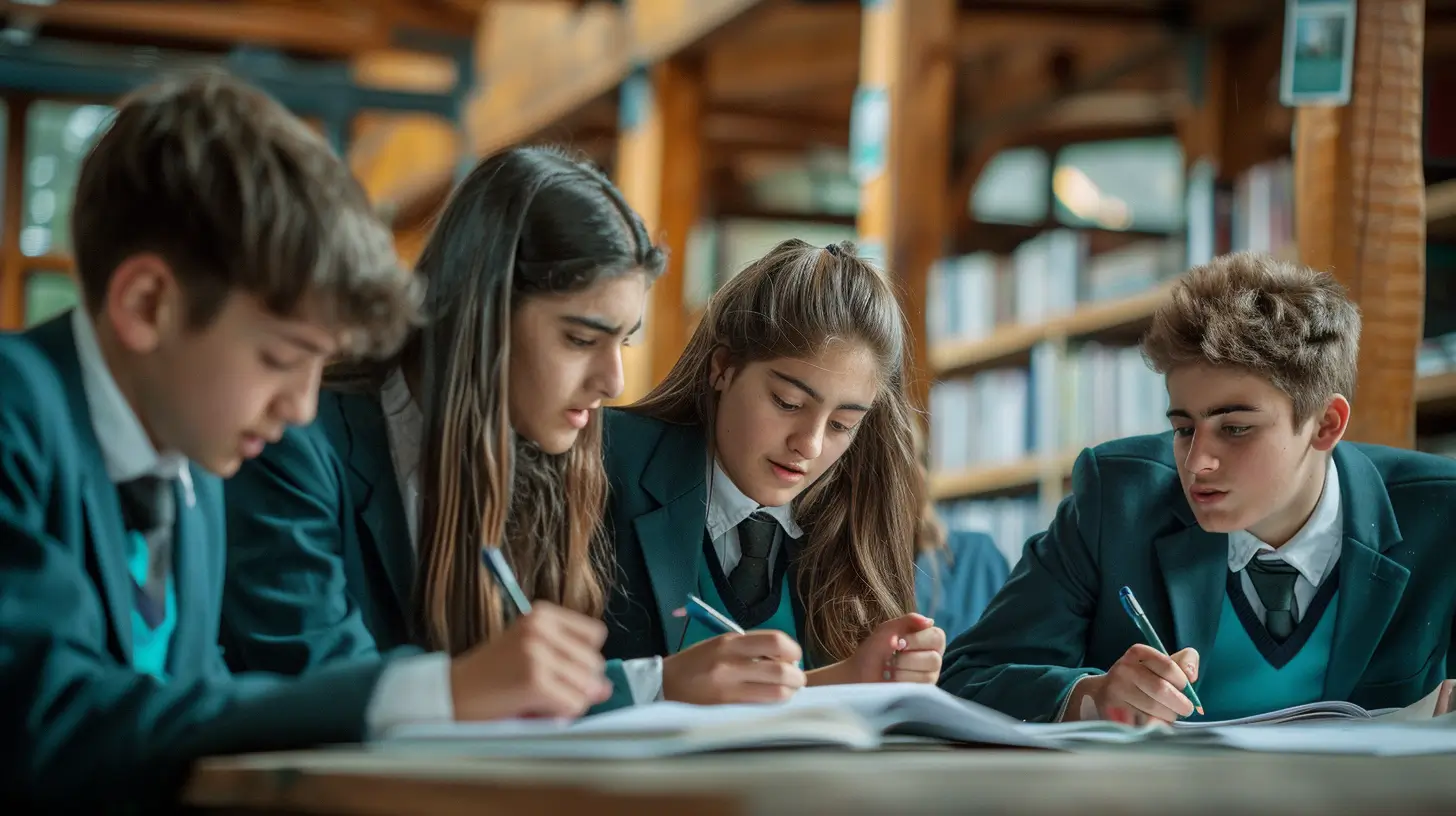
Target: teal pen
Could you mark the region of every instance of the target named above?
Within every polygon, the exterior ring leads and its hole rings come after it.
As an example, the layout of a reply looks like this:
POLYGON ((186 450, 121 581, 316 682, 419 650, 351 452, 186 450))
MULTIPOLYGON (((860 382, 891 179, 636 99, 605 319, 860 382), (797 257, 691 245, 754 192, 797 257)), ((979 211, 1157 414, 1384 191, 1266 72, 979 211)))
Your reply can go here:
MULTIPOLYGON (((1119 596, 1123 607, 1142 633, 1148 644, 1161 653, 1165 655, 1169 654, 1156 633, 1132 591, 1129 587, 1124 586, 1120 591, 1119 596)), ((1200 715, 1204 713, 1203 706, 1190 681, 1183 691, 1200 715)))

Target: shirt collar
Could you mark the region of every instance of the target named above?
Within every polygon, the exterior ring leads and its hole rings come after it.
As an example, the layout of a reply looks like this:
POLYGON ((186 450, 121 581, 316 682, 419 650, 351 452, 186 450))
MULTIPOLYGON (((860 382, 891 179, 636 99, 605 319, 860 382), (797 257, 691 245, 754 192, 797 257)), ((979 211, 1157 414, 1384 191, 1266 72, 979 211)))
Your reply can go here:
POLYGON ((1243 570, 1254 557, 1260 556, 1282 560, 1295 568, 1306 581, 1315 586, 1320 586, 1343 542, 1343 524, 1340 486, 1334 459, 1329 457, 1321 496, 1311 516, 1295 536, 1277 550, 1246 531, 1236 531, 1229 534, 1229 570, 1236 572, 1243 570))
POLYGON ((381 406, 391 433, 392 451, 398 476, 403 479, 415 476, 421 451, 424 419, 420 408, 413 398, 401 369, 396 367, 389 375, 381 387, 380 396, 381 406))
POLYGON ((92 425, 102 454, 108 476, 113 483, 122 483, 147 475, 182 481, 187 498, 191 502, 191 481, 186 458, 176 453, 159 454, 151 442, 134 410, 121 392, 102 354, 96 334, 88 315, 80 307, 72 310, 71 325, 92 425))
POLYGON ((792 504, 773 507, 761 507, 738 488, 722 469, 720 463, 715 459, 710 471, 711 494, 707 516, 707 529, 710 540, 716 540, 754 513, 761 510, 776 520, 790 538, 801 538, 803 533, 794 520, 792 504))

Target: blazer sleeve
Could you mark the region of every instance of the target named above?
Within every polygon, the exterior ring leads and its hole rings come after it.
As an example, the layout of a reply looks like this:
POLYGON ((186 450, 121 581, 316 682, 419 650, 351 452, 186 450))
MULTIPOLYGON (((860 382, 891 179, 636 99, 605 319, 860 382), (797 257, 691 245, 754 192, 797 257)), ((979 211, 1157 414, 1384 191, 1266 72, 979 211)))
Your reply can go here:
POLYGON ((981 620, 949 644, 939 685, 953 694, 1027 721, 1038 722, 1053 721, 1076 680, 1101 671, 1082 667, 1088 631, 1097 600, 1098 568, 1095 550, 1099 537, 1100 495, 1095 452, 1085 450, 1074 467, 1072 494, 1062 501, 1048 529, 1032 537, 1006 583, 987 608, 981 620))
POLYGON ((607 678, 611 681, 613 688, 612 696, 605 701, 597 704, 586 712, 587 716, 604 713, 632 706, 634 702, 632 690, 622 660, 613 659, 606 662, 605 670, 607 678))
POLYGON ((366 706, 383 665, 379 660, 345 662, 299 681, 260 676, 220 677, 214 672, 198 671, 197 680, 163 684, 118 662, 109 648, 110 630, 80 545, 79 529, 63 535, 66 514, 79 515, 79 475, 75 452, 22 396, 0 401, 0 634, 0 757, 0 799, 22 802, 29 809, 93 810, 127 801, 146 808, 174 797, 194 760, 210 755, 301 748, 316 744, 356 741, 364 736, 366 706))
POLYGON ((332 453, 313 428, 293 428, 226 482, 227 567, 223 606, 223 641, 229 666, 236 671, 251 669, 297 675, 334 660, 376 655, 376 644, 346 586, 343 532, 343 485, 332 453))

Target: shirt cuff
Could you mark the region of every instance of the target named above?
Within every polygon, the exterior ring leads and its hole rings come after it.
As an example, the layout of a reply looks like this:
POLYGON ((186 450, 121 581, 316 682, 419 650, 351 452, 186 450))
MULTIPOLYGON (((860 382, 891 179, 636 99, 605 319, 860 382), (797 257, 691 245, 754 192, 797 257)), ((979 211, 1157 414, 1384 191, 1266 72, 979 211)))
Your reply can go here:
POLYGON ((641 705, 662 700, 662 658, 657 656, 622 661, 622 666, 632 698, 633 705, 641 705))
POLYGON ((444 653, 431 653, 401 658, 390 662, 382 673, 366 710, 366 724, 370 738, 377 738, 392 727, 408 724, 448 723, 454 720, 453 700, 450 682, 450 657, 444 653))
POLYGON ((1088 675, 1080 676, 1072 685, 1064 697, 1062 702, 1056 715, 1052 722, 1063 722, 1069 705, 1071 700, 1075 695, 1075 691, 1078 684, 1084 680, 1095 675, 1088 675))

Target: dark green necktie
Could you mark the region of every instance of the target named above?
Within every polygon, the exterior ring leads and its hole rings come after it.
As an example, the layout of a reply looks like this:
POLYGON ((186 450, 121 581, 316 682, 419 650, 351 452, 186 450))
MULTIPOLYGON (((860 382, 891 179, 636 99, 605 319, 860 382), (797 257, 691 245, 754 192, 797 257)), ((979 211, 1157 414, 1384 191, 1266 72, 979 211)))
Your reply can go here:
POLYGON ((155 629, 166 616, 166 587, 172 559, 173 530, 176 514, 173 480, 148 475, 117 485, 124 522, 128 530, 139 534, 146 543, 148 557, 145 574, 134 574, 134 605, 147 625, 155 629))
POLYGON ((1266 611, 1265 624, 1267 631, 1276 642, 1283 643, 1293 632, 1295 627, 1296 603, 1294 596, 1294 586, 1300 575, 1296 568, 1281 560, 1268 560, 1255 558, 1247 565, 1246 570, 1266 611))
POLYGON ((728 577, 730 586, 743 604, 751 606, 763 600, 769 594, 771 575, 770 555, 780 527, 774 518, 763 512, 756 512, 737 525, 741 556, 740 560, 728 577))

